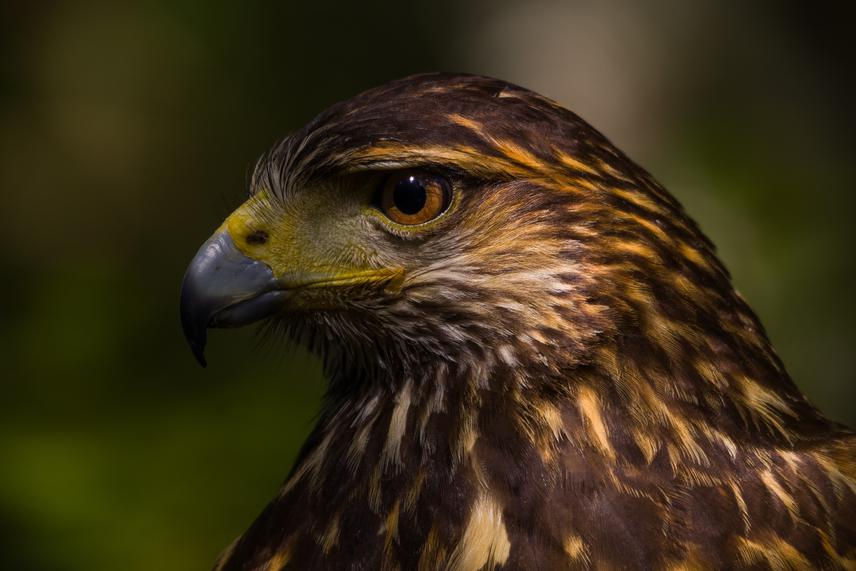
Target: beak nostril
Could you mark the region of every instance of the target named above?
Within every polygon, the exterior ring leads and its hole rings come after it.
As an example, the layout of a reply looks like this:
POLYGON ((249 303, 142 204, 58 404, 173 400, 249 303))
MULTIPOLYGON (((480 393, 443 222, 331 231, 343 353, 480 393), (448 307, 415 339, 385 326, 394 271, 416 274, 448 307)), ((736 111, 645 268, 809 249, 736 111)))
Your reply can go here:
POLYGON ((251 245, 261 245, 265 244, 268 240, 268 233, 263 230, 257 230, 246 236, 246 242, 251 245))

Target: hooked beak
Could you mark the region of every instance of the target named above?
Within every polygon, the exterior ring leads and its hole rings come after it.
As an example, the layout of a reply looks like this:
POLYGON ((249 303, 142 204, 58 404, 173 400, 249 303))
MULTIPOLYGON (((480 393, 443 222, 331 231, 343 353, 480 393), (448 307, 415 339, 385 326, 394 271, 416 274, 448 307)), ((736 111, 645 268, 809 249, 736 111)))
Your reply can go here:
POLYGON ((242 326, 262 319, 276 312, 283 304, 288 292, 282 288, 268 265, 260 261, 254 260, 241 253, 227 232, 221 231, 214 234, 199 250, 187 269, 181 287, 181 318, 184 334, 198 362, 205 368, 206 364, 204 353, 207 336, 207 329, 213 327, 222 328, 242 326))

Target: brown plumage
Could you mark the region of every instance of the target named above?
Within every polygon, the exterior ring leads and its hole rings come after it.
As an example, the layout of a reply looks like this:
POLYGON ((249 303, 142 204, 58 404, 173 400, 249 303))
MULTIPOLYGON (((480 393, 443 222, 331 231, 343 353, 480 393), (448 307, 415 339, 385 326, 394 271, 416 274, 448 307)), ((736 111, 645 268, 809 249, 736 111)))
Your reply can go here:
POLYGON ((231 215, 189 268, 182 295, 184 327, 200 359, 206 326, 230 326, 263 319, 322 356, 330 385, 319 420, 279 494, 216 564, 220 570, 353 569, 856 569, 856 441, 851 431, 824 418, 795 387, 752 311, 735 290, 712 245, 667 191, 579 117, 542 96, 504 82, 478 76, 431 74, 398 80, 339 103, 290 136, 259 161, 248 202, 231 215))

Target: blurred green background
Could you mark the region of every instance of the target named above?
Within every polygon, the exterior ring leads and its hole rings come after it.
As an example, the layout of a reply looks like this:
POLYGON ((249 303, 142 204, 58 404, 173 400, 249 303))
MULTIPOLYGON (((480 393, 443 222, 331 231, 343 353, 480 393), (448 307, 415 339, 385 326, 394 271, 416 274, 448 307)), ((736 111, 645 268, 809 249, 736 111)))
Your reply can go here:
POLYGON ((156 0, 151 2, 4 2, 0 22, 0 225, 2 393, 0 400, 0 568, 14 570, 181 570, 209 568, 221 548, 244 529, 275 492, 311 424, 324 386, 316 362, 299 351, 258 346, 251 331, 213 334, 207 371, 197 367, 181 336, 176 295, 185 265, 212 229, 242 200, 252 163, 269 145, 331 103, 389 79, 427 70, 469 71, 499 76, 550 95, 592 122, 675 193, 718 245, 741 290, 758 312, 796 381, 831 417, 856 424, 853 289, 854 97, 849 18, 800 2, 475 2, 238 3, 156 0))

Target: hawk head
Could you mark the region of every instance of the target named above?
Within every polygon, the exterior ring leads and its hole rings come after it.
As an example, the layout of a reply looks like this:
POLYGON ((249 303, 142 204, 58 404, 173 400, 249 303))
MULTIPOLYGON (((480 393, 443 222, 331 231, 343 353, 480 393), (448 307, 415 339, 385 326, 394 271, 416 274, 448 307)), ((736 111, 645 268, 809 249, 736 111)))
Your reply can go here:
POLYGON ((257 163, 247 201, 228 217, 197 254, 186 273, 182 289, 182 318, 185 334, 202 364, 207 328, 236 326, 263 320, 322 356, 333 389, 350 392, 371 383, 394 386, 417 374, 464 372, 482 386, 567 385, 568 376, 584 370, 606 378, 620 398, 638 397, 639 407, 661 415, 664 397, 703 416, 731 419, 738 426, 754 418, 766 434, 783 436, 785 420, 813 410, 787 377, 757 318, 734 289, 710 242, 667 191, 579 117, 540 95, 499 80, 470 75, 426 74, 395 81, 335 105, 283 140, 257 163))

